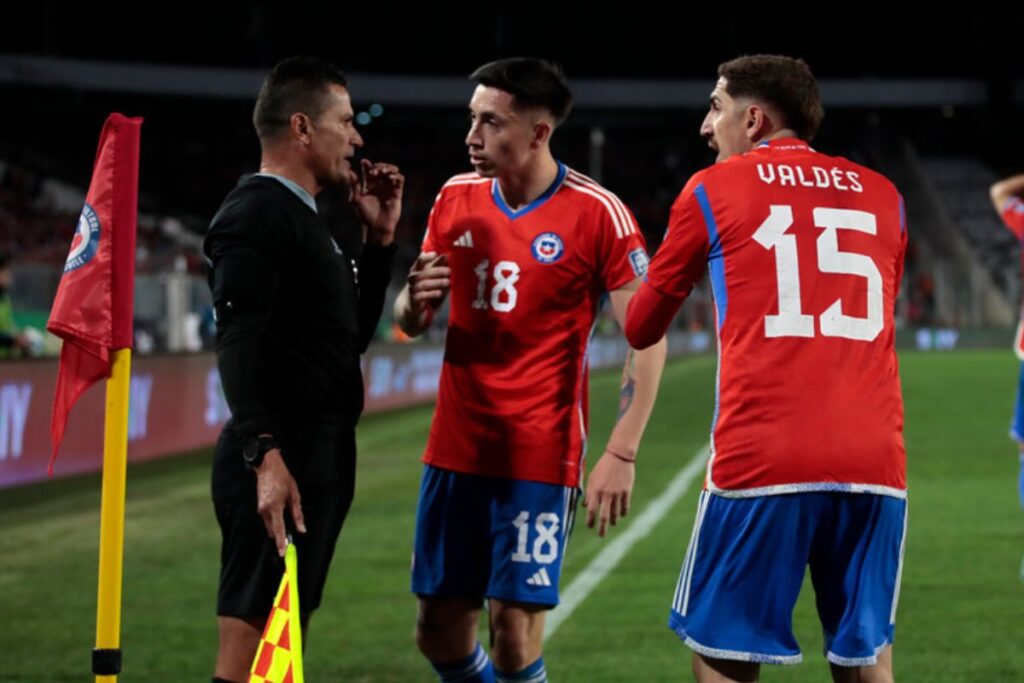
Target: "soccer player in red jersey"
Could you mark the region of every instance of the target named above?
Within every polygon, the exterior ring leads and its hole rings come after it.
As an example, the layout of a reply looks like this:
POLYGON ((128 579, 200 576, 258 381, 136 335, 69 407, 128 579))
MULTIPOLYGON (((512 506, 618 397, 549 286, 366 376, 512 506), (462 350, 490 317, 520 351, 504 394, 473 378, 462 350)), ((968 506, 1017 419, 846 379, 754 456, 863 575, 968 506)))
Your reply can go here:
MULTIPOLYGON (((403 330, 413 336, 427 329, 437 307, 450 290, 450 316, 437 406, 426 448, 416 530, 412 590, 420 597, 416 641, 443 681, 546 681, 541 644, 546 610, 557 604, 559 574, 584 464, 587 422, 587 364, 589 344, 600 303, 607 292, 616 318, 624 324, 626 306, 647 268, 643 238, 629 209, 613 193, 553 158, 549 139, 571 109, 571 94, 559 68, 538 59, 513 58, 484 65, 470 76, 478 84, 470 102, 470 128, 466 141, 474 172, 455 176, 446 183, 434 203, 420 255, 396 304, 396 317, 403 330), (476 640, 477 623, 483 599, 488 599, 493 664, 476 640)), ((627 512, 639 442, 651 410, 665 357, 665 341, 658 339, 652 349, 627 357, 618 421, 587 483, 588 526, 599 525, 599 534, 627 512)))
POLYGON ((905 535, 906 497, 903 410, 894 343, 894 311, 907 239, 902 197, 884 176, 845 159, 823 155, 809 146, 823 116, 816 83, 805 62, 783 56, 745 56, 721 65, 701 133, 718 153, 717 164, 692 176, 673 205, 667 234, 628 310, 626 335, 638 350, 660 338, 691 287, 709 270, 716 305, 719 361, 709 463, 694 528, 671 609, 669 625, 694 652, 694 671, 699 681, 754 681, 761 663, 795 663, 802 657, 791 628, 791 614, 808 564, 835 681, 892 681, 891 650, 905 535))
MULTIPOLYGON (((1012 231, 1019 241, 1024 241, 1024 174, 1014 176, 993 184, 990 191, 991 198, 996 209, 1006 226, 1012 231)), ((1022 506, 1024 506, 1024 363, 1022 363, 1014 412, 1011 424, 1010 435, 1018 444, 1020 455, 1021 467, 1018 483, 1019 494, 1022 506)), ((1014 345, 1015 354, 1024 362, 1024 318, 1018 325, 1014 345)), ((1022 564, 1021 577, 1024 581, 1024 564, 1022 564)))

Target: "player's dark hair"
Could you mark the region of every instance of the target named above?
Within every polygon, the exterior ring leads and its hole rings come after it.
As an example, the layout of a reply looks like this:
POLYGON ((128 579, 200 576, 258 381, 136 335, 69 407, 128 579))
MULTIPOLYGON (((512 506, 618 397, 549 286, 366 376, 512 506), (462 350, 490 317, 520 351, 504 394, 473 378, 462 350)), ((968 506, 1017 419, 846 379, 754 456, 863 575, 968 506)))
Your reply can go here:
POLYGON ((277 63, 268 74, 260 90, 253 112, 253 123, 260 141, 272 140, 290 125, 291 116, 296 113, 303 113, 315 120, 329 105, 329 88, 331 84, 348 87, 344 73, 331 63, 315 57, 297 56, 287 58, 277 63))
POLYGON ((540 59, 519 57, 503 59, 491 62, 476 69, 468 78, 484 86, 497 88, 513 95, 518 108, 541 108, 547 110, 554 118, 557 127, 568 117, 573 101, 572 94, 560 66, 540 59))
POLYGON ((0 250, 0 270, 8 267, 12 260, 11 255, 4 251, 0 250))
POLYGON ((762 101, 776 109, 783 117, 786 127, 791 128, 802 139, 809 142, 814 138, 824 116, 817 83, 809 67, 803 60, 779 55, 748 55, 720 64, 717 75, 726 79, 726 90, 732 98, 749 98, 762 101))

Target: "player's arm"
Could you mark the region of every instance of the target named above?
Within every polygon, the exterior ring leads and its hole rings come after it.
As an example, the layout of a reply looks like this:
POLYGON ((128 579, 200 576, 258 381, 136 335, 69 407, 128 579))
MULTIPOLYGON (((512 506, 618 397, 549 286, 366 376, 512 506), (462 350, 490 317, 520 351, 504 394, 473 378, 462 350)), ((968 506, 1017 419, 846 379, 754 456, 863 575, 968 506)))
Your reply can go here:
POLYGON ((410 270, 406 284, 396 299, 394 307, 394 317, 402 331, 411 336, 418 336, 430 327, 436 311, 442 303, 450 287, 450 270, 446 255, 427 251, 420 254, 410 270))
POLYGON ((990 189, 990 196, 997 213, 1002 213, 1007 203, 1011 198, 1016 197, 1024 198, 1024 174, 1020 174, 1004 179, 993 184, 990 189))
MULTIPOLYGON (((710 247, 704 214, 711 206, 701 207, 695 193, 701 186, 699 174, 691 179, 673 205, 669 227, 662 245, 647 271, 642 284, 635 279, 627 290, 611 293, 615 313, 633 349, 624 375, 623 398, 619 418, 605 453, 593 470, 588 488, 588 525, 593 526, 595 515, 600 517, 599 533, 603 534, 606 520, 615 523, 617 513, 627 513, 633 474, 629 460, 633 457, 652 409, 666 354, 665 334, 675 314, 692 287, 703 276, 710 247)), ((703 201, 708 202, 706 193, 700 189, 703 201)))
MULTIPOLYGON (((642 351, 630 349, 627 355, 621 382, 618 418, 604 452, 591 473, 588 481, 584 503, 587 508, 587 523, 592 529, 597 522, 599 535, 604 537, 608 523, 615 525, 619 517, 628 514, 631 493, 634 481, 634 467, 641 439, 654 405, 667 353, 667 341, 663 337, 642 351)), ((621 328, 625 325, 627 307, 635 292, 640 288, 641 280, 637 278, 609 294, 615 316, 621 328)))
POLYGON ((643 283, 629 302, 623 332, 634 349, 645 349, 664 337, 675 315, 695 283, 699 281, 706 270, 710 247, 709 234, 705 212, 712 213, 711 204, 702 182, 703 175, 699 172, 686 185, 673 205, 670 215, 669 226, 659 250, 652 260, 643 283))
POLYGON ((412 337, 418 336, 428 329, 449 290, 451 273, 443 245, 438 236, 442 229, 447 211, 446 194, 443 187, 435 201, 428 218, 427 227, 421 247, 421 252, 411 267, 406 284, 396 299, 394 307, 394 318, 403 332, 412 337))
POLYGON ((631 346, 636 349, 646 349, 664 337, 674 317, 686 297, 665 294, 645 282, 628 304, 624 333, 631 346))

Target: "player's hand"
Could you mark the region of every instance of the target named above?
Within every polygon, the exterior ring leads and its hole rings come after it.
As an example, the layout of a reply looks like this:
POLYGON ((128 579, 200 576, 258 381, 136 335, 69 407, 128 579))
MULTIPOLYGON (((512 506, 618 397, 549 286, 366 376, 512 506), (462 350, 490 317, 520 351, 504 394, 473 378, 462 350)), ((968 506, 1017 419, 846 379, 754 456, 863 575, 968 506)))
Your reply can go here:
POLYGON ((434 252, 424 252, 419 255, 410 270, 407 280, 410 302, 417 317, 427 312, 427 307, 434 309, 438 308, 449 291, 451 271, 446 254, 438 254, 434 252))
POLYGON ((351 191, 351 201, 360 219, 367 229, 367 240, 378 246, 386 246, 392 243, 401 212, 401 202, 404 185, 404 177, 395 165, 361 159, 361 181, 353 171, 349 175, 349 184, 351 191))
POLYGON ((302 533, 306 532, 301 505, 300 495, 295 481, 288 470, 277 448, 266 452, 263 461, 257 469, 257 509, 263 520, 269 537, 274 538, 280 557, 284 556, 287 545, 287 534, 284 521, 284 512, 287 507, 298 531, 302 533))
POLYGON ((628 514, 631 494, 635 477, 635 463, 627 462, 606 451, 591 473, 586 488, 586 493, 583 504, 587 509, 587 526, 592 529, 598 522, 598 535, 602 537, 606 535, 608 525, 616 525, 620 516, 624 517, 628 514))

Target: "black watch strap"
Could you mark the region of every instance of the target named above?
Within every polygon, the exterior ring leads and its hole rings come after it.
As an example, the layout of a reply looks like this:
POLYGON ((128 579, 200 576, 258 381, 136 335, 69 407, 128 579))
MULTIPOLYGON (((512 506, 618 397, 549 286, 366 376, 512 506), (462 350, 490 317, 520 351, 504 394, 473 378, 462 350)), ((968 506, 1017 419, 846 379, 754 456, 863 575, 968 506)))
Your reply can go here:
POLYGON ((261 465, 267 452, 279 448, 278 444, 272 436, 262 435, 250 439, 243 445, 243 458, 248 468, 255 470, 261 465))

